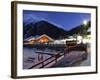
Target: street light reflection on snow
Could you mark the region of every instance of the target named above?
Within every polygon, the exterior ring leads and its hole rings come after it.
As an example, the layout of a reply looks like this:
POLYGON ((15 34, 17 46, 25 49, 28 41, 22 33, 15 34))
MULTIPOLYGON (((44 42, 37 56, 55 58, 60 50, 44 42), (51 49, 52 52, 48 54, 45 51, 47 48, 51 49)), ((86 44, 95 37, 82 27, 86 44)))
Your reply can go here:
POLYGON ((84 38, 81 36, 77 36, 77 44, 84 43, 82 44, 91 43, 91 40, 86 38, 84 38))
POLYGON ((78 39, 77 43, 79 44, 82 43, 82 38, 83 40, 82 36, 77 36, 77 41, 78 39))

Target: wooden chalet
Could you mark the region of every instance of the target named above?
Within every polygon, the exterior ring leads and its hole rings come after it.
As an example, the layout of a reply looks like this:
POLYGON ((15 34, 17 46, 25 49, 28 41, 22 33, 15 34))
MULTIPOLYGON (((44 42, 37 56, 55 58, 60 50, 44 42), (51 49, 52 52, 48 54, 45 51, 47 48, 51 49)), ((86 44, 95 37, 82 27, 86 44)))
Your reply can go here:
POLYGON ((46 43, 54 41, 53 39, 45 34, 44 34, 40 36, 39 35, 37 36, 32 36, 24 40, 24 43, 28 43, 26 44, 30 43, 28 44, 39 43, 46 43))

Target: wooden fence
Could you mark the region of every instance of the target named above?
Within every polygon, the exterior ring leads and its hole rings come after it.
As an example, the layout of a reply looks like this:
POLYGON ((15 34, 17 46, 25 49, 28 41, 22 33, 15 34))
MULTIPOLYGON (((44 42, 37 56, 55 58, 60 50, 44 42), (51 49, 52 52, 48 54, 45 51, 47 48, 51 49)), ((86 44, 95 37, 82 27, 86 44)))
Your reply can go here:
POLYGON ((66 47, 64 50, 57 53, 53 55, 47 59, 40 62, 28 68, 31 69, 36 67, 41 68, 43 68, 52 63, 56 63, 60 60, 58 59, 67 55, 65 54, 67 54, 72 51, 85 51, 85 54, 82 56, 84 60, 87 56, 87 46, 84 44, 77 44, 77 45, 66 47))

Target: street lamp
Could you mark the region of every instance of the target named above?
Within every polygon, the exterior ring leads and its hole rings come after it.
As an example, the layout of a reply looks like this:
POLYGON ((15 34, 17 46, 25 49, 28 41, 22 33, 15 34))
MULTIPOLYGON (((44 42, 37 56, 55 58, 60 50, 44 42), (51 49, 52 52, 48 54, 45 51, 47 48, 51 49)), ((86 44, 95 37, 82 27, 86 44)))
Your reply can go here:
POLYGON ((84 20, 83 23, 83 25, 87 25, 87 20, 84 20))

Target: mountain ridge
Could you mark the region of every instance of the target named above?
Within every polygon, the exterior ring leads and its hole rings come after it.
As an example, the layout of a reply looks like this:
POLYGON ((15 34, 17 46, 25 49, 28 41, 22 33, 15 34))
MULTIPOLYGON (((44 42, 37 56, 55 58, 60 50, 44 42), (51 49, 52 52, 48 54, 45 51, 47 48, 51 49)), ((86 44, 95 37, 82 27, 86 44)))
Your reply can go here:
MULTIPOLYGON (((75 27, 68 31, 61 28, 47 21, 43 20, 39 21, 34 23, 35 22, 32 22, 29 24, 25 26, 23 22, 23 28, 24 26, 23 31, 23 37, 24 39, 31 36, 41 35, 45 34, 49 36, 54 39, 58 39, 67 38, 68 36, 72 36, 74 34, 78 34, 82 32, 84 30, 83 25, 84 24, 75 27)), ((87 29, 91 26, 91 22, 89 21, 87 25, 87 29)))
POLYGON ((41 20, 43 21, 39 21, 34 24, 35 23, 31 23, 26 26, 24 26, 24 32, 23 30, 24 38, 27 37, 32 36, 45 34, 55 39, 58 39, 62 37, 67 37, 66 34, 67 36, 67 31, 66 31, 63 29, 56 26, 52 24, 47 21, 41 20), (27 36, 26 37, 26 35, 27 35, 27 36))

